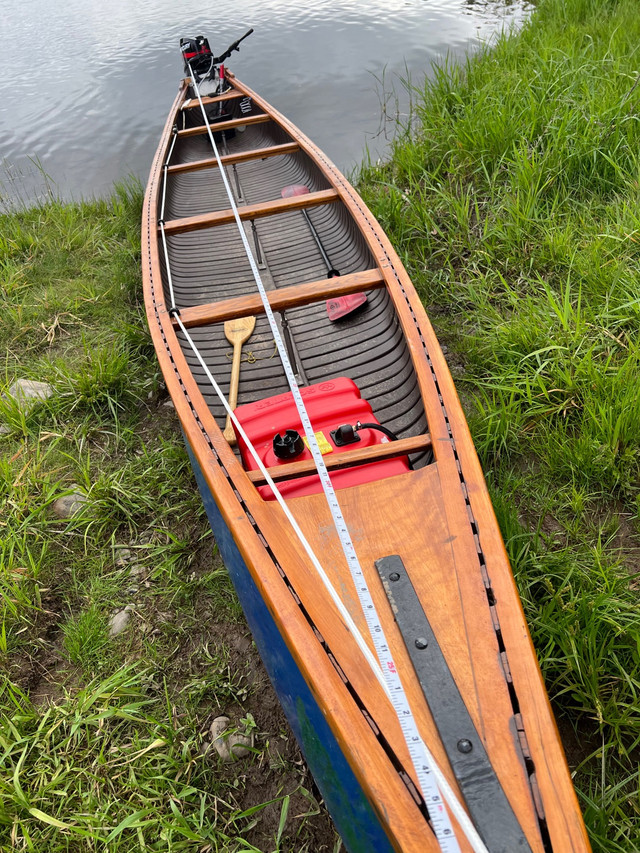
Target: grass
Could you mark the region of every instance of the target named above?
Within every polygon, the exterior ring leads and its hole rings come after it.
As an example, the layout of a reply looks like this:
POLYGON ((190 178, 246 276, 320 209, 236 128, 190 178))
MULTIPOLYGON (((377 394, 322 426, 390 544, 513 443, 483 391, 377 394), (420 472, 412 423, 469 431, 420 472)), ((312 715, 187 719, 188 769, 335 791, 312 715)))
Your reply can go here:
POLYGON ((0 216, 0 395, 0 771, 0 849, 55 853, 148 850, 234 853, 238 851, 338 850, 334 829, 317 803, 297 749, 273 700, 234 594, 218 558, 175 419, 164 390, 143 315, 139 265, 140 186, 118 186, 110 199, 73 205, 56 202, 0 216), (224 712, 232 729, 252 727, 256 745, 249 758, 224 766, 211 746, 209 725, 224 712), (27 378, 50 384, 53 394, 26 406, 5 393, 15 380, 27 378), (60 519, 54 505, 64 495, 82 495, 77 514, 60 519), (119 636, 110 636, 110 617, 128 607, 130 622, 119 636))
POLYGON ((401 252, 448 354, 488 479, 553 703, 561 725, 595 851, 640 850, 640 794, 637 764, 640 739, 640 615, 638 609, 640 525, 640 31, 637 4, 626 0, 541 0, 532 21, 516 36, 503 38, 462 65, 441 64, 423 90, 413 92, 415 111, 410 127, 400 129, 389 163, 364 167, 359 177, 362 193, 401 252))

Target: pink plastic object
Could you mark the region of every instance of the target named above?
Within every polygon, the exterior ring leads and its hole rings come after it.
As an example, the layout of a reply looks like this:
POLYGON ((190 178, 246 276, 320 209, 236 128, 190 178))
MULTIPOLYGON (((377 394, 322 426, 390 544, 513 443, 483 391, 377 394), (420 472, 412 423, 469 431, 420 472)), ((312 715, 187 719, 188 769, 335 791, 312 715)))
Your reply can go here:
POLYGON ((327 312, 330 320, 335 321, 353 312, 363 305, 367 302, 367 295, 361 292, 329 299, 326 303, 327 312))

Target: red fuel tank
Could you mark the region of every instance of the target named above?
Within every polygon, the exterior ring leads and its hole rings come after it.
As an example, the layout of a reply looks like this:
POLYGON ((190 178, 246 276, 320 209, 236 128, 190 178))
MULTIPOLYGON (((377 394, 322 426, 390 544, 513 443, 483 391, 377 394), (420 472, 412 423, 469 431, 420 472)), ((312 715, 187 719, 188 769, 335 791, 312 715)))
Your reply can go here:
MULTIPOLYGON (((322 455, 389 442, 389 438, 378 430, 363 429, 358 432, 359 442, 339 448, 330 433, 343 424, 355 425, 357 421, 368 423, 379 423, 367 401, 361 398, 359 389, 351 379, 344 377, 300 388, 322 455)), ((274 467, 294 461, 311 459, 312 455, 307 447, 293 460, 282 460, 276 457, 273 448, 273 439, 276 434, 284 435, 287 429, 296 430, 304 435, 298 413, 291 393, 286 393, 236 408, 234 412, 266 467, 274 467)), ((339 489, 404 473, 409 470, 408 460, 405 456, 338 470, 329 474, 334 488, 339 489)), ((294 497, 321 492, 322 487, 317 474, 300 478, 282 481, 277 485, 283 496, 294 497)), ((239 447, 244 465, 249 470, 255 470, 257 466, 244 441, 239 437, 239 447)), ((258 491, 265 500, 274 500, 270 486, 259 486, 258 491)))

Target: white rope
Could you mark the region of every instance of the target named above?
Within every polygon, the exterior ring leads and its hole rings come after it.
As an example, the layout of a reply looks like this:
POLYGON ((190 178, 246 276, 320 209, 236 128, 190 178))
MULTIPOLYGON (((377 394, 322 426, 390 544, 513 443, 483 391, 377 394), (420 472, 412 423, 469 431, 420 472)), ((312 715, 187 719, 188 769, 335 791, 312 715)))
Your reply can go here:
POLYGON ((324 569, 278 488, 261 459, 258 453, 210 371, 196 345, 178 315, 174 314, 175 319, 220 400, 231 419, 236 433, 244 441, 256 464, 279 504, 336 606, 348 629, 353 635, 355 640, 381 685, 386 692, 386 686, 378 662, 372 653, 360 631, 324 569))
POLYGON ((174 149, 177 139, 177 133, 174 132, 171 145, 163 166, 163 188, 159 223, 165 258, 165 264, 171 304, 171 309, 175 308, 175 297, 171 272, 168 253, 167 241, 165 232, 164 221, 166 198, 168 165, 174 149))
POLYGON ((399 721, 425 798, 440 847, 448 853, 459 853, 460 849, 440 797, 444 797, 475 853, 488 853, 474 826, 419 733, 376 612, 352 541, 312 427, 258 269, 245 232, 217 147, 193 71, 189 65, 193 87, 199 102, 211 145, 238 229, 291 390, 296 405, 343 550, 361 601, 363 588, 368 596, 365 617, 370 629, 375 626, 372 636, 379 658, 383 648, 388 665, 382 670, 302 532, 277 488, 205 363, 179 316, 175 314, 177 322, 231 419, 237 432, 243 439, 314 566, 346 624, 399 717, 399 721), (410 743, 406 731, 415 732, 419 743, 410 743), (402 719, 397 706, 403 699, 402 719), (432 772, 435 780, 429 778, 432 772))

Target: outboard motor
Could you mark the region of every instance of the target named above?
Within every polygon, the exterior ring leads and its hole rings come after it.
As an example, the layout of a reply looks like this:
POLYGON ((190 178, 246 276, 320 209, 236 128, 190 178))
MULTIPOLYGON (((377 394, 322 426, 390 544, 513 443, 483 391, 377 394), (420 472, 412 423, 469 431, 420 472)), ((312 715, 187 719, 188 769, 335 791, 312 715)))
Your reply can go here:
POLYGON ((213 56, 208 40, 202 34, 195 37, 184 37, 180 39, 180 46, 184 62, 185 75, 191 76, 191 71, 201 79, 209 77, 215 68, 221 68, 223 63, 234 51, 238 51, 240 43, 252 33, 254 29, 250 30, 233 43, 219 56, 213 56))
POLYGON ((212 69, 215 61, 207 38, 202 35, 199 35, 194 38, 181 38, 180 42, 180 46, 184 62, 184 70, 187 75, 191 75, 191 70, 201 78, 207 76, 212 69))

